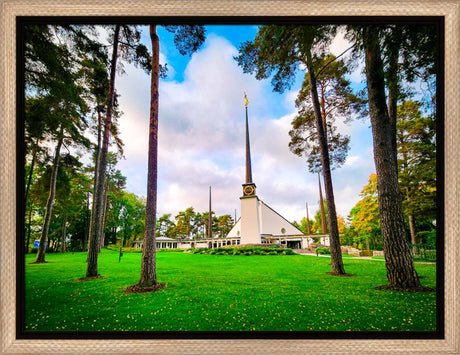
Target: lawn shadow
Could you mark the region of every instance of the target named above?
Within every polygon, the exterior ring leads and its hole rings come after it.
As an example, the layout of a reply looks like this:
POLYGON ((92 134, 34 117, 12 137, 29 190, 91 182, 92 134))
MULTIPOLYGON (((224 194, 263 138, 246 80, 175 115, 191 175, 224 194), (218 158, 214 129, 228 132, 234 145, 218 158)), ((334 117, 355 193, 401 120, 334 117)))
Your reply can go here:
POLYGON ((145 287, 138 284, 133 285, 126 288, 125 290, 125 294, 138 293, 143 293, 156 292, 166 287, 166 284, 158 283, 156 284, 151 286, 145 287))
POLYGON ((328 275, 342 277, 353 277, 356 275, 352 274, 347 274, 349 273, 342 274, 338 274, 331 272, 327 272, 328 275))
POLYGON ((380 290, 401 291, 399 292, 410 292, 414 293, 419 292, 433 292, 437 291, 433 288, 423 286, 407 288, 396 287, 387 285, 382 285, 384 286, 379 286, 375 287, 375 289, 380 290))
POLYGON ((88 277, 84 277, 73 280, 76 282, 87 281, 98 279, 103 279, 107 278, 104 276, 98 275, 96 276, 88 277))

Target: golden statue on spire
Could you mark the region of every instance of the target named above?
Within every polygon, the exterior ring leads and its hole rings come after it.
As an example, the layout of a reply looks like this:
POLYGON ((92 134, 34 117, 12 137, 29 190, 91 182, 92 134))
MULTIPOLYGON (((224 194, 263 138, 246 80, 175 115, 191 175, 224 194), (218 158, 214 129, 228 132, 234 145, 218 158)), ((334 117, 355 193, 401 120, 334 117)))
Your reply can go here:
POLYGON ((244 93, 245 107, 246 109, 248 106, 248 100, 246 94, 247 93, 244 93))

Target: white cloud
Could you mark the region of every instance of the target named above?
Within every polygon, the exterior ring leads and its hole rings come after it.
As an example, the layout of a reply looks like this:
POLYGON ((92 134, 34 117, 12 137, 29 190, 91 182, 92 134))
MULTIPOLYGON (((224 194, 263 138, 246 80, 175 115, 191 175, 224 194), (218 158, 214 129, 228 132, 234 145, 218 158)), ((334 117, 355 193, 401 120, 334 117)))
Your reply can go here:
MULTIPOLYGON (((336 36, 330 45, 330 49, 331 53, 337 56, 341 54, 352 46, 352 43, 348 41, 345 37, 345 30, 342 29, 338 31, 336 36)), ((363 79, 364 62, 360 61, 361 62, 355 63, 356 68, 348 75, 349 80, 353 83, 361 83, 363 79)), ((352 49, 349 49, 341 58, 348 60, 350 56, 352 49)))
MULTIPOLYGON (((310 218, 318 208, 318 184, 316 175, 308 173, 305 159, 295 156, 288 149, 290 124, 295 114, 294 102, 297 92, 293 91, 279 97, 279 101, 273 103, 273 95, 269 100, 265 95, 269 81, 258 81, 252 76, 243 73, 232 58, 238 52, 226 39, 210 34, 203 49, 193 55, 184 72, 183 81, 160 81, 158 187, 158 210, 160 214, 167 213, 174 215, 192 205, 197 211, 206 211, 208 207, 208 187, 212 186, 213 195, 212 206, 218 215, 226 213, 233 215, 236 208, 239 217, 241 185, 244 181, 245 145, 244 123, 245 115, 243 93, 246 92, 249 98, 249 109, 251 152, 253 164, 253 176, 259 197, 289 220, 300 220, 305 214, 305 202, 309 203, 310 218), (280 103, 288 113, 280 117, 261 116, 260 112, 276 112, 280 103)), ((126 65, 127 76, 117 77, 117 89, 120 94, 120 108, 125 114, 120 120, 120 131, 125 144, 125 160, 118 165, 123 174, 127 176, 127 187, 129 191, 145 196, 146 188, 150 87, 149 77, 142 71, 126 65)), ((354 155, 343 168, 334 173, 337 210, 339 214, 346 216, 367 180, 369 167, 363 162, 360 153, 350 151, 354 155), (345 171, 350 171, 361 178, 349 178, 345 171)), ((357 129, 343 126, 352 134, 357 129)))

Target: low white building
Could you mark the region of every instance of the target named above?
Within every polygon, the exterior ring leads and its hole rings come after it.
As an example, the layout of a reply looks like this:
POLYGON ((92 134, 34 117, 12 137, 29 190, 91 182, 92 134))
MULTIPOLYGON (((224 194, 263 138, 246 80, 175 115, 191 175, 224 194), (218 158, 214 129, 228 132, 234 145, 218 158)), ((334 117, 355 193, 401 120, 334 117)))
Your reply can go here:
MULTIPOLYGON (((156 240, 156 249, 174 249, 179 247, 180 241, 177 240, 172 238, 162 237, 157 237, 156 240)), ((137 240, 133 241, 133 247, 142 249, 143 247, 143 240, 137 240)))

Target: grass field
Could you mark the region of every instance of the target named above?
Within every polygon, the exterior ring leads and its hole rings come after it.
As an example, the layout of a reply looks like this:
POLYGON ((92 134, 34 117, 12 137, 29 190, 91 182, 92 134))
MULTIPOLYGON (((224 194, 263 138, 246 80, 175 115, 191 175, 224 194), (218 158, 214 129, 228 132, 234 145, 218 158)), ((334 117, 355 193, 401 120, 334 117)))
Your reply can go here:
MULTIPOLYGON (((125 294, 125 288, 139 281, 141 253, 125 253, 120 264, 117 252, 103 250, 99 258, 99 273, 107 278, 77 282, 75 280, 86 275, 86 253, 48 254, 46 264, 29 264, 35 260, 35 255, 26 255, 26 330, 72 330, 185 331, 276 330, 280 331, 299 330, 349 330, 353 331, 394 330, 436 330, 436 292, 411 293, 377 290, 373 287, 386 284, 385 263, 380 261, 344 259, 346 271, 356 277, 337 277, 326 275, 330 270, 330 259, 326 257, 306 256, 230 256, 177 253, 157 253, 157 280, 168 285, 159 292, 146 294, 125 294)), ((435 287, 436 269, 434 264, 417 263, 416 268, 424 286, 435 287)))

